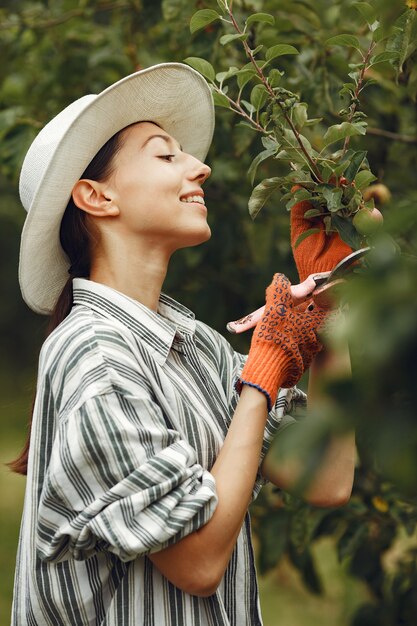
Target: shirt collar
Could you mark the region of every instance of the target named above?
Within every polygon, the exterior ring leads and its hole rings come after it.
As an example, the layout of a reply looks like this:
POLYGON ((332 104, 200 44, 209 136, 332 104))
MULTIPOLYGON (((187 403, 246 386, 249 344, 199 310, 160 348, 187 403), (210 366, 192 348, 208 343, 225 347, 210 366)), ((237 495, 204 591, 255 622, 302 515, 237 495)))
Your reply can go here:
POLYGON ((135 300, 108 286, 82 278, 74 278, 73 283, 73 302, 77 305, 83 305, 106 317, 116 319, 136 335, 161 365, 165 363, 175 337, 185 334, 194 334, 196 325, 194 314, 187 308, 165 294, 161 294, 159 301, 158 313, 135 300))

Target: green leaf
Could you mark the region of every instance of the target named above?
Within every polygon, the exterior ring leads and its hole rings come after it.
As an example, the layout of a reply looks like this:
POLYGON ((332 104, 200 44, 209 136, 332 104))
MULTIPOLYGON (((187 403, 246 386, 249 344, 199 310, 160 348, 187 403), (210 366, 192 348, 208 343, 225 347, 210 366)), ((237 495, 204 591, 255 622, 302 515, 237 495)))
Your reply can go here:
POLYGON ((388 40, 386 46, 386 51, 396 52, 398 55, 396 62, 392 62, 392 64, 395 68, 398 74, 402 73, 403 65, 407 57, 409 45, 411 40, 413 22, 414 22, 417 12, 410 9, 402 14, 396 21, 394 27, 392 36, 388 40))
POLYGON ((261 44, 256 47, 256 48, 252 50, 252 55, 255 56, 256 56, 256 54, 262 50, 264 46, 265 45, 261 44))
POLYGON ((250 99, 251 103, 257 111, 264 106, 268 98, 268 92, 263 84, 259 84, 254 87, 251 92, 250 99))
POLYGON ((316 568, 316 564, 310 551, 306 549, 304 553, 303 552, 302 565, 300 571, 303 581, 308 589, 313 593, 320 595, 323 591, 320 576, 316 568))
POLYGON ((370 67, 378 63, 385 62, 389 62, 398 60, 399 55, 398 51, 385 51, 371 58, 369 67, 370 67))
POLYGON ((308 188, 313 190, 315 187, 315 183, 313 183, 310 172, 302 170, 296 170, 289 173, 286 177, 288 182, 292 184, 298 183, 308 188))
POLYGON ((347 82, 348 83, 344 83, 338 94, 341 95, 347 94, 353 96, 355 92, 357 85, 353 83, 347 82))
MULTIPOLYGON (((300 146, 298 142, 296 137, 291 129, 284 129, 282 135, 284 139, 288 142, 293 149, 291 150, 291 154, 294 154, 294 158, 301 156, 302 162, 304 161, 305 157, 301 152, 300 146)), ((317 154, 306 137, 300 133, 298 133, 298 137, 307 153, 314 159, 317 155, 317 154)), ((287 152, 291 149, 286 148, 287 152)))
POLYGON ((196 70, 206 78, 210 81, 215 81, 215 71, 213 67, 209 62, 204 59, 197 57, 187 57, 183 62, 189 65, 196 70))
POLYGON ((361 135, 365 135, 366 134, 366 130, 368 125, 367 122, 362 119, 359 121, 353 121, 352 126, 357 130, 357 134, 361 135))
POLYGON ((275 68, 272 68, 269 73, 268 76, 268 82, 271 87, 276 87, 280 84, 281 80, 282 77, 284 73, 275 68))
POLYGON ((275 21, 275 19, 272 15, 265 13, 256 13, 249 16, 246 21, 246 25, 249 26, 253 23, 257 22, 261 22, 271 24, 269 25, 274 25, 275 21))
POLYGON ((243 69, 238 72, 237 76, 237 80, 238 86, 241 90, 256 74, 256 71, 253 69, 243 69))
POLYGON ((230 108, 230 104, 226 96, 216 91, 212 92, 214 104, 217 106, 224 107, 229 109, 230 108))
POLYGON ((299 52, 294 46, 286 44, 278 44, 267 49, 266 54, 266 60, 269 61, 279 56, 290 54, 299 54, 299 52))
POLYGON ((321 175, 324 182, 327 183, 333 174, 334 172, 332 168, 325 164, 321 169, 321 175))
POLYGON ((220 37, 219 41, 221 45, 226 45, 231 42, 233 41, 240 40, 246 40, 248 36, 247 34, 228 34, 221 37, 220 37))
POLYGON ((345 162, 341 162, 338 166, 334 168, 334 172, 335 176, 339 177, 340 176, 344 173, 348 166, 348 162, 347 161, 345 162))
POLYGON ((273 511, 273 515, 267 515, 262 518, 262 540, 259 547, 259 570, 262 575, 272 568, 275 568, 285 550, 288 540, 288 529, 291 522, 291 512, 284 508, 280 508, 273 511))
POLYGON ((361 50, 360 42, 359 42, 358 38, 352 35, 346 34, 343 34, 332 37, 325 42, 325 45, 329 46, 336 45, 343 46, 352 47, 358 50, 361 50))
POLYGON ((300 245, 303 240, 312 235, 320 233, 322 231, 318 228, 312 228, 303 232, 297 239, 294 245, 295 249, 296 248, 300 245))
POLYGON ((221 72, 216 75, 216 80, 220 83, 222 83, 227 80, 231 77, 235 75, 240 71, 237 67, 231 66, 228 71, 224 72, 221 72))
POLYGON ((323 197, 326 199, 327 207, 330 212, 334 212, 340 210, 342 205, 341 201, 343 190, 337 187, 330 188, 332 189, 325 188, 323 191, 323 197))
POLYGON ((359 171, 355 178, 355 184, 357 189, 361 190, 365 188, 372 182, 377 178, 373 173, 368 170, 362 170, 360 171, 359 171))
POLYGON ((362 543, 366 542, 367 538, 367 526, 356 519, 354 522, 348 525, 345 531, 339 540, 337 546, 338 556, 340 561, 347 557, 351 557, 362 543))
POLYGON ((304 218, 308 219, 309 218, 317 217, 317 216, 321 215, 322 211, 321 210, 317 208, 312 208, 314 209, 308 209, 304 214, 304 218))
POLYGON ((278 146, 277 142, 273 137, 269 136, 263 136, 261 139, 262 144, 266 150, 278 146))
POLYGON ((322 121, 323 118, 310 118, 312 119, 307 119, 307 120, 304 125, 305 126, 312 126, 317 124, 322 121))
POLYGON ((272 147, 270 147, 263 151, 258 154, 253 160, 248 170, 248 176, 252 185, 253 185, 257 170, 259 164, 276 153, 280 145, 276 144, 272 147))
POLYGON ((366 202, 365 203, 365 207, 370 210, 372 211, 375 207, 375 202, 374 198, 372 198, 366 202))
POLYGON ((282 186, 285 181, 285 178, 277 177, 272 177, 274 178, 265 179, 253 189, 253 190, 248 203, 249 213, 252 219, 255 219, 259 212, 274 192, 282 186))
POLYGON ((374 30, 373 33, 373 40, 375 43, 379 43, 380 42, 386 38, 386 34, 384 28, 383 28, 380 26, 374 30))
POLYGON ((333 143, 351 136, 365 134, 366 130, 362 130, 359 123, 354 124, 347 122, 343 122, 340 124, 334 125, 328 128, 323 138, 324 140, 324 146, 326 147, 333 143))
POLYGON ((256 111, 255 107, 249 102, 245 100, 242 99, 241 102, 242 105, 246 108, 250 115, 252 115, 257 112, 256 111))
POLYGON ((333 213, 332 216, 332 223, 338 232, 342 240, 346 243, 354 250, 361 248, 361 239, 358 233, 352 223, 351 218, 345 218, 337 214, 333 213))
POLYGON ((346 160, 350 159, 350 163, 344 173, 345 176, 349 182, 353 181, 363 162, 366 157, 367 153, 366 151, 362 151, 354 152, 349 151, 345 156, 346 160))
POLYGON ((289 199, 286 204, 286 208, 289 212, 292 208, 292 207, 302 201, 309 200, 309 202, 312 198, 312 195, 310 191, 304 188, 300 188, 293 193, 292 191, 290 194, 289 199))
POLYGON ((307 105, 303 103, 297 103, 292 110, 292 118, 295 126, 297 130, 301 130, 307 121, 308 116, 307 113, 307 105))
POLYGON ((204 9, 196 12, 192 17, 190 21, 190 31, 192 34, 203 28, 209 24, 217 20, 221 17, 216 11, 209 9, 204 9))
POLYGON ((374 8, 369 3, 365 2, 355 2, 353 5, 359 12, 368 24, 370 25, 374 23, 376 19, 376 13, 374 8))

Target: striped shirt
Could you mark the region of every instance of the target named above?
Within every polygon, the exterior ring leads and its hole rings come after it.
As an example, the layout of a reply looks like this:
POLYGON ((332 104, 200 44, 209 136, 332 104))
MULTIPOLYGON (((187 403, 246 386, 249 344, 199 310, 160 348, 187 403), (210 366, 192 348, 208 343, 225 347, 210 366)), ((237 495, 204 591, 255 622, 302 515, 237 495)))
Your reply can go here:
MULTIPOLYGON (((212 517, 217 501, 215 480, 209 472, 223 443, 238 400, 233 386, 245 360, 221 335, 197 320, 189 310, 162 294, 157 313, 109 287, 84 279, 75 279, 73 310, 44 343, 40 355, 37 396, 34 409, 26 491, 17 560, 12 618, 12 626, 259 626, 261 622, 248 514, 219 589, 209 598, 188 595, 166 580, 146 555, 170 545, 201 527, 212 517)), ((262 457, 276 431, 293 419, 288 414, 293 406, 306 403, 304 394, 296 389, 282 390, 267 421, 262 457)), ((261 477, 254 486, 254 498, 263 484, 261 477)))

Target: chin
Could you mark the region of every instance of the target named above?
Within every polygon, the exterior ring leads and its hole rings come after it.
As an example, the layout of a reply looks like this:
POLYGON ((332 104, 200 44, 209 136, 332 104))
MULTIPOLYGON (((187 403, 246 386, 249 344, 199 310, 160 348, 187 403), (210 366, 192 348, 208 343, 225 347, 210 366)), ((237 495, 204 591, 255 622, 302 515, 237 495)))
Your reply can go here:
POLYGON ((205 230, 200 230, 200 232, 190 234, 189 242, 185 244, 186 247, 190 247, 199 245, 207 241, 211 238, 211 230, 210 228, 207 224, 205 230))
POLYGON ((177 231, 173 238, 173 243, 174 245, 173 250, 177 250, 200 245, 207 241, 211 238, 211 230, 207 222, 203 226, 200 224, 198 228, 188 226, 186 230, 177 231))
POLYGON ((207 226, 204 240, 202 241, 208 241, 211 237, 211 230, 207 223, 207 226))

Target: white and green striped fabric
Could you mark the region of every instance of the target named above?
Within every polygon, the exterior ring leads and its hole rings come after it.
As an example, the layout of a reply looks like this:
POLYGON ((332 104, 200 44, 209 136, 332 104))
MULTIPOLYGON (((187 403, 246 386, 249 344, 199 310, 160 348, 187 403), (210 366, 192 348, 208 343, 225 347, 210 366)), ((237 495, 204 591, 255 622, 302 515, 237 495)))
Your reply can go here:
MULTIPOLYGON (((215 481, 210 471, 224 439, 237 402, 234 384, 244 360, 221 335, 195 319, 191 311, 162 294, 158 314, 106 286, 83 279, 74 279, 74 306, 68 318, 47 338, 40 355, 37 397, 34 411, 26 494, 18 551, 12 620, 14 626, 255 626, 261 623, 248 515, 218 592, 208 598, 193 597, 172 586, 145 556, 178 540, 204 525, 212 516, 217 502, 215 481)), ((271 413, 265 433, 263 455, 277 429, 292 420, 288 415, 296 404, 305 404, 305 395, 297 389, 281 390, 275 408, 271 413)), ((254 486, 254 497, 262 485, 261 478, 254 486)))

